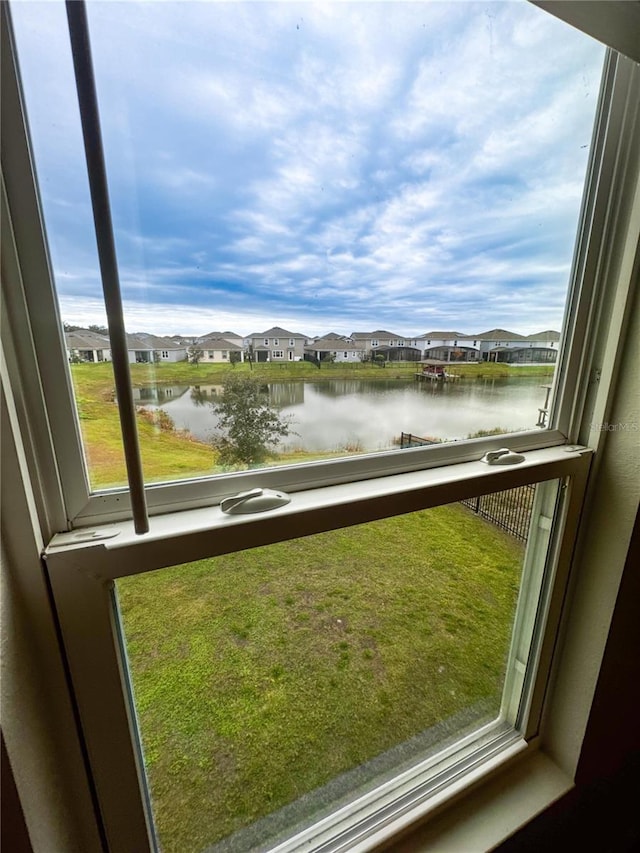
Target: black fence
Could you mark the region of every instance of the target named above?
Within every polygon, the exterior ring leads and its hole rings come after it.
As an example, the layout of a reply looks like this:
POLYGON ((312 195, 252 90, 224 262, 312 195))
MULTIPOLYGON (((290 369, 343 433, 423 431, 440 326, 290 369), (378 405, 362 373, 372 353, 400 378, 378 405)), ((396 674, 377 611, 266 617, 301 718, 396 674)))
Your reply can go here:
POLYGON ((401 432, 400 443, 400 449, 438 444, 440 440, 416 436, 410 433, 401 432))
POLYGON ((508 490, 468 499, 460 502, 492 523, 508 532, 518 539, 525 541, 527 540, 536 485, 525 485, 508 490))

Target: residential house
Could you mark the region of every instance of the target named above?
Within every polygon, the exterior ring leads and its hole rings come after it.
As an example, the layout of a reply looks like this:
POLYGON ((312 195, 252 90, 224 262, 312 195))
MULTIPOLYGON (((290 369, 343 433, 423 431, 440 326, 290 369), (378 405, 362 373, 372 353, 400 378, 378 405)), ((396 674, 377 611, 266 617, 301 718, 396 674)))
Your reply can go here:
POLYGON ((300 361, 304 358, 305 347, 308 337, 303 334, 286 330, 280 327, 275 326, 261 333, 253 333, 245 338, 245 346, 252 351, 253 359, 258 362, 285 362, 300 361))
POLYGON ((175 343, 171 338, 160 337, 149 333, 127 334, 127 345, 130 363, 173 363, 183 361, 187 358, 187 346, 175 343))
POLYGON ((377 330, 370 332, 352 332, 350 337, 363 353, 365 358, 369 359, 380 355, 389 361, 419 360, 421 354, 419 350, 418 339, 407 338, 387 330, 377 330))
POLYGON ((549 330, 527 336, 517 333, 502 329, 494 329, 473 336, 479 343, 482 360, 506 363, 552 363, 556 361, 560 333, 549 330))
POLYGON ((65 333, 65 340, 68 357, 70 361, 77 361, 98 363, 111 360, 110 342, 108 336, 100 334, 90 330, 80 329, 65 333))
POLYGON ((244 337, 232 331, 213 331, 203 335, 199 336, 191 342, 204 350, 208 349, 208 343, 212 340, 220 340, 227 341, 236 345, 242 350, 244 347, 244 337))
POLYGON ((209 363, 231 363, 235 361, 244 361, 244 351, 241 338, 238 339, 240 343, 232 341, 225 337, 219 336, 223 333, 218 333, 218 335, 211 334, 199 339, 197 343, 189 349, 191 354, 196 350, 202 352, 199 361, 209 363))
POLYGON ((527 336, 527 343, 519 348, 512 349, 509 354, 510 356, 510 363, 555 363, 557 359, 560 339, 560 333, 553 330, 545 330, 527 336))
POLYGON ((418 338, 418 344, 424 359, 451 362, 474 362, 480 359, 479 341, 471 336, 455 331, 431 331, 425 333, 418 338))
POLYGON ((341 336, 334 333, 330 333, 327 335, 316 338, 305 346, 305 353, 318 361, 333 361, 339 363, 351 363, 363 361, 363 349, 353 341, 345 336, 341 336))

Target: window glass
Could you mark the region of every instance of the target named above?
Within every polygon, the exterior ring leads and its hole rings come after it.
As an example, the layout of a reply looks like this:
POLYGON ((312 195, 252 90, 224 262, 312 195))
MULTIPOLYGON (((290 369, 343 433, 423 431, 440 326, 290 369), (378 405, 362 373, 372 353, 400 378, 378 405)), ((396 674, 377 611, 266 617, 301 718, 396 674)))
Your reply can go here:
POLYGON ((157 833, 162 850, 169 851, 230 850, 260 849, 441 749, 445 745, 500 717, 510 645, 535 492, 532 485, 418 512, 117 580, 117 594, 157 833))
MULTIPOLYGON (((399 448, 403 432, 434 442, 547 426, 548 386, 552 385, 604 48, 527 3, 88 3, 88 11, 133 379, 139 405, 138 422, 145 480, 151 482, 399 448), (198 405, 198 385, 236 386, 240 377, 261 388, 262 412, 289 428, 265 434, 258 457, 220 452, 233 438, 218 405, 198 405), (203 358, 202 339, 233 343, 229 358, 203 358), (350 339, 355 347, 348 359, 336 359, 326 341, 350 339), (274 404, 275 385, 289 384, 291 405, 274 404), (286 356, 278 347, 288 339, 293 351, 286 356)), ((115 485, 126 480, 95 245, 63 4, 15 3, 13 12, 48 236, 92 487, 115 485)))

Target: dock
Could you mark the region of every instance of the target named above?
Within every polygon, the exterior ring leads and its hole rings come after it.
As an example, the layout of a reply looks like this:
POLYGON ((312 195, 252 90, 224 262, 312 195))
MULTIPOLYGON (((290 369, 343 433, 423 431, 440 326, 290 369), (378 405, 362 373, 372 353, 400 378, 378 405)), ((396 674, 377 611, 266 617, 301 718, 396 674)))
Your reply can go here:
POLYGON ((415 381, 436 382, 450 382, 459 380, 461 378, 459 374, 452 373, 446 370, 443 365, 428 365, 415 374, 415 381))

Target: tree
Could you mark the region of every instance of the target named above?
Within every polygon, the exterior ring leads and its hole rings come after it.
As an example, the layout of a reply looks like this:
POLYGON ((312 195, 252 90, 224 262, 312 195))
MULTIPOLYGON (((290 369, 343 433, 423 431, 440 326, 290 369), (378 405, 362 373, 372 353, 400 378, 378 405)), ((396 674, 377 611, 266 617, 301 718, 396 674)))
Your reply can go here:
POLYGON ((218 418, 218 425, 224 434, 214 440, 214 445, 218 451, 221 464, 225 465, 244 464, 250 466, 261 462, 269 456, 269 447, 276 444, 290 433, 290 422, 281 416, 277 410, 266 399, 259 380, 251 376, 235 374, 226 378, 221 397, 213 406, 218 418))
POLYGON ((88 330, 104 335, 108 335, 109 334, 107 326, 92 324, 88 326, 88 330))
POLYGON ((229 354, 229 359, 230 363, 234 368, 236 364, 241 363, 241 355, 240 351, 232 350, 229 354))
POLYGON ((203 350, 198 347, 194 347, 190 349, 189 356, 189 362, 194 365, 198 367, 199 362, 203 356, 203 350))

